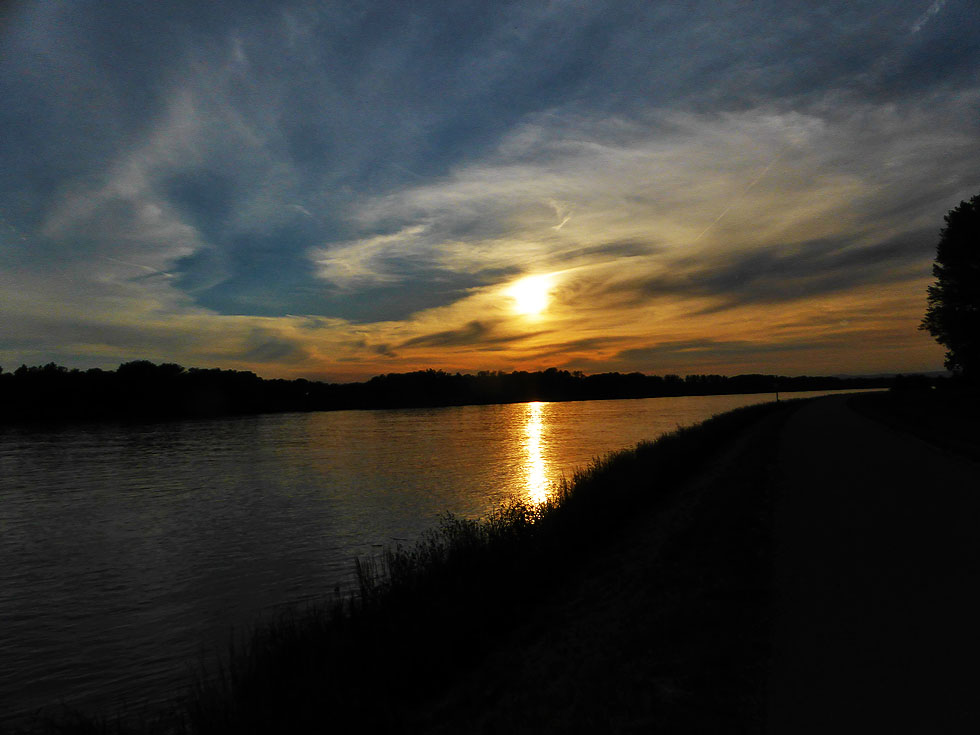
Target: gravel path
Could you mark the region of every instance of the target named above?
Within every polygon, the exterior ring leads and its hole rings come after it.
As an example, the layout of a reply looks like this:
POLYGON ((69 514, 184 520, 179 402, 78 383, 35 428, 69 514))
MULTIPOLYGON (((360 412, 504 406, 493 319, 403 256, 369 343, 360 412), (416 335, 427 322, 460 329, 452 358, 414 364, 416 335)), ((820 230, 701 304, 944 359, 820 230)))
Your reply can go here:
POLYGON ((775 735, 815 733, 980 733, 980 464, 941 451, 913 437, 899 433, 850 411, 843 396, 818 400, 799 410, 785 426, 778 452, 778 495, 775 526, 776 573, 773 654, 769 705, 769 731, 775 735))

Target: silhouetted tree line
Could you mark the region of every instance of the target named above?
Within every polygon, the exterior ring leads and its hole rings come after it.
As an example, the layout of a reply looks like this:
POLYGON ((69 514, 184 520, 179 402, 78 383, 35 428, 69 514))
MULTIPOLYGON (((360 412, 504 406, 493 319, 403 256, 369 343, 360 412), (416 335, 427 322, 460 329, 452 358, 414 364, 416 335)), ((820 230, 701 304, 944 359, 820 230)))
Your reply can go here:
POLYGON ((658 375, 607 373, 589 375, 552 368, 537 372, 482 371, 474 375, 431 370, 377 376, 365 382, 337 384, 305 380, 263 379, 248 371, 190 368, 171 363, 158 364, 143 360, 124 363, 115 371, 69 369, 53 363, 32 367, 22 366, 11 373, 0 368, 0 421, 73 419, 197 417, 269 412, 436 406, 518 402, 536 400, 555 401, 775 392, 892 386, 895 378, 786 377, 756 374, 728 377, 720 375, 658 375))

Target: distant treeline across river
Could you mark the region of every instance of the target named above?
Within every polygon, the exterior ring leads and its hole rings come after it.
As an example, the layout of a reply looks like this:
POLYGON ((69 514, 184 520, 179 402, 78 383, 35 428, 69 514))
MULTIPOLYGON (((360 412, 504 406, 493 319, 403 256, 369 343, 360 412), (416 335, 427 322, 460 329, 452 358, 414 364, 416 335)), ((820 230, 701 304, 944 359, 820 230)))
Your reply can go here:
POLYGON ((544 401, 583 400, 875 388, 890 388, 897 378, 790 377, 756 374, 728 376, 696 374, 688 376, 605 373, 588 375, 553 368, 535 372, 482 371, 472 375, 431 370, 377 376, 365 382, 337 384, 303 379, 264 379, 249 371, 190 368, 171 363, 158 364, 140 360, 121 364, 116 370, 73 370, 53 363, 6 372, 0 367, 0 421, 120 418, 151 418, 213 416, 270 412, 417 407, 544 401))

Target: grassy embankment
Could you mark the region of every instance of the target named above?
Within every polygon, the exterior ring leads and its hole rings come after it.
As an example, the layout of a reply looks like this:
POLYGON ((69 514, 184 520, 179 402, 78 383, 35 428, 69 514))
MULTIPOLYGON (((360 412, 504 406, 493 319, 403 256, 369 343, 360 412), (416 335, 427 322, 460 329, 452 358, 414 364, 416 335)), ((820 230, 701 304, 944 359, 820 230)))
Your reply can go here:
POLYGON ((261 624, 159 721, 122 724, 78 720, 61 732, 177 731, 197 733, 396 732, 626 732, 638 727, 664 726, 671 732, 760 731, 768 645, 771 498, 770 465, 780 424, 792 408, 784 402, 739 409, 599 461, 562 486, 544 507, 513 503, 478 521, 450 517, 413 547, 387 551, 381 559, 359 564, 360 594, 261 624))
POLYGON ((901 431, 910 433, 925 441, 949 451, 980 461, 980 430, 976 420, 980 413, 980 388, 963 386, 939 389, 893 390, 887 392, 862 394, 849 398, 849 405, 856 411, 901 431))

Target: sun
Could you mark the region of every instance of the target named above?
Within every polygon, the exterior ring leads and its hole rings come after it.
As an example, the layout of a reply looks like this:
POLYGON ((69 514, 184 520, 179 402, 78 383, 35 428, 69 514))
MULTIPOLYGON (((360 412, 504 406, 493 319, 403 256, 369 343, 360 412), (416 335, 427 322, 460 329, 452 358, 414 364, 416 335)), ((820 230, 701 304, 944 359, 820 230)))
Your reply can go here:
POLYGON ((526 277, 516 282, 508 289, 507 293, 514 303, 513 309, 516 313, 528 316, 536 316, 541 314, 548 306, 550 299, 551 275, 536 275, 526 277))

